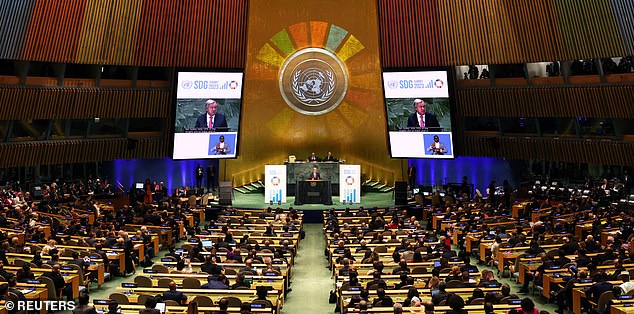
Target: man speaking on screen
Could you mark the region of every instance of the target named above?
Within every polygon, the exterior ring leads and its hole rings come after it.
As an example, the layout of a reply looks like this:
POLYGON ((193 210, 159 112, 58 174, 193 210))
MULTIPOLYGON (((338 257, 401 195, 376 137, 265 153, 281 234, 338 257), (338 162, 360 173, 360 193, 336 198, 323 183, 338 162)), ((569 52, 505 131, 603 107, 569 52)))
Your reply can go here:
POLYGON ((198 128, 206 128, 214 130, 219 129, 226 131, 227 127, 227 122, 225 117, 222 113, 217 113, 217 109, 218 103, 214 100, 210 99, 205 102, 205 113, 201 114, 197 119, 195 127, 198 128))
POLYGON ((418 127, 426 129, 433 128, 440 128, 439 122, 434 114, 426 112, 426 106, 425 102, 421 99, 415 99, 413 103, 415 110, 415 112, 409 115, 407 125, 407 127, 418 127))

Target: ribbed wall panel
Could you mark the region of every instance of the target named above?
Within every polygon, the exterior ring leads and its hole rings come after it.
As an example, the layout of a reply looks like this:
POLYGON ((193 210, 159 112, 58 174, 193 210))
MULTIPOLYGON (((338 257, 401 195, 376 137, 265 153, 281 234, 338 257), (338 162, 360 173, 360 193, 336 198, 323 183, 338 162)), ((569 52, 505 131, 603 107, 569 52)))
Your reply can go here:
POLYGON ((0 109, 0 115, 6 120, 53 119, 91 119, 95 117, 108 118, 148 118, 152 117, 163 118, 170 116, 171 106, 171 92, 166 89, 144 89, 140 90, 128 89, 67 88, 26 88, 17 87, 0 89, 0 102, 4 104, 0 109))
POLYGON ((178 28, 179 35, 175 50, 176 58, 175 62, 182 66, 193 67, 200 67, 209 64, 221 64, 228 68, 241 68, 244 63, 244 52, 246 48, 246 40, 247 6, 246 1, 238 0, 221 0, 219 1, 192 1, 182 2, 179 8, 179 16, 183 17, 185 23, 179 23, 178 28), (210 12, 210 14, 199 14, 199 12, 210 12))
POLYGON ((137 35, 138 35, 139 23, 143 4, 143 0, 129 0, 131 1, 116 2, 112 7, 109 22, 109 35, 107 38, 107 43, 103 48, 103 59, 108 61, 108 63, 119 64, 132 65, 135 59, 134 55, 137 35))
POLYGON ((585 87, 554 87, 532 88, 527 87, 509 88, 479 88, 458 90, 456 94, 458 111, 460 115, 474 117, 580 117, 615 118, 634 119, 634 90, 634 86, 605 86, 585 87))
POLYGON ((126 147, 128 143, 126 139, 96 139, 41 142, 18 143, 0 144, 0 168, 21 167, 26 166, 71 163, 78 163, 113 160, 116 159, 144 159, 149 158, 164 157, 169 149, 168 145, 168 141, 156 138, 149 138, 147 139, 138 139, 136 149, 131 150, 126 147))
MULTIPOLYGON (((399 47, 399 51, 392 52, 390 63, 398 64, 403 67, 414 66, 427 62, 438 64, 443 62, 443 50, 439 40, 442 27, 438 20, 436 1, 380 1, 381 8, 379 12, 380 30, 382 34, 390 34, 394 36, 382 36, 381 46, 383 51, 389 50, 395 47, 399 47), (407 41, 407 45, 402 44, 407 41)), ((446 34, 451 29, 442 29, 446 34)), ((384 52, 384 56, 388 54, 384 52)))
POLYGON ((146 66, 171 66, 221 68, 244 68, 244 53, 246 46, 247 0, 220 0, 212 1, 198 0, 184 1, 162 0, 147 1, 139 0, 17 0, 0 2, 0 30, 3 36, 0 40, 0 58, 35 61, 93 64, 135 65, 146 66))
POLYGON ((35 3, 34 1, 0 1, 0 35, 0 59, 20 59, 28 28, 35 3))
POLYGON ((546 0, 542 1, 520 0, 437 0, 433 1, 379 0, 379 19, 381 35, 383 68, 390 68, 482 64, 502 64, 619 56, 633 53, 634 6, 630 0, 546 0))
POLYGON ((580 0, 555 0, 557 14, 559 18, 561 30, 561 34, 564 40, 566 50, 566 54, 562 59, 566 60, 584 58, 598 56, 619 56, 623 54, 624 50, 619 37, 619 31, 615 17, 609 0, 596 0, 592 1, 580 0))
POLYGON ((84 12, 87 0, 68 0, 64 1, 42 0, 36 3, 30 24, 29 31, 24 49, 23 57, 25 60, 67 62, 74 62, 82 28, 84 12))
POLYGON ((634 143, 629 143, 606 141, 595 141, 591 143, 593 149, 588 149, 588 143, 580 140, 571 141, 548 138, 512 138, 492 139, 488 138, 468 137, 456 144, 461 146, 461 154, 467 156, 482 156, 521 160, 528 158, 536 160, 548 160, 566 162, 573 162, 592 163, 612 165, 634 165, 634 143))
POLYGON ((101 0, 88 1, 83 18, 83 24, 81 28, 81 32, 76 61, 78 63, 103 63, 104 60, 102 51, 107 45, 107 33, 110 26, 107 19, 110 15, 112 5, 115 1, 101 0))
POLYGON ((610 0, 614 15, 618 23, 619 31, 621 35, 621 39, 626 51, 630 53, 630 54, 634 53, 634 2, 631 0, 610 0))
POLYGON ((139 31, 137 41, 135 57, 135 64, 149 66, 160 64, 167 65, 172 65, 175 56, 174 51, 178 36, 177 27, 183 22, 177 14, 180 1, 162 0, 146 1, 143 7, 140 23, 143 27, 139 31))
MULTIPOLYGON (((379 0, 379 10, 383 63, 384 67, 410 67, 448 65, 507 63, 618 56, 634 53, 634 9, 631 0, 547 0, 541 1, 519 0, 441 0, 421 1, 399 0, 379 0)), ((238 68, 243 67, 246 42, 247 0, 187 1, 158 0, 152 1, 124 0, 15 0, 0 3, 0 29, 4 36, 0 40, 0 54, 2 58, 44 61, 159 66, 213 67, 238 68)))

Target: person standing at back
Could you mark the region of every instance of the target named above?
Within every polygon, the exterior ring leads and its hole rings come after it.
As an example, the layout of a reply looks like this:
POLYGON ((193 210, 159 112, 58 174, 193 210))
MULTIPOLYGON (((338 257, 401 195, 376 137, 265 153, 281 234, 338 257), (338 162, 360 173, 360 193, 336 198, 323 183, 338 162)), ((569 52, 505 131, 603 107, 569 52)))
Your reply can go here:
POLYGON ((198 188, 200 188, 202 186, 203 174, 204 174, 202 166, 199 164, 198 164, 195 170, 196 186, 198 188))

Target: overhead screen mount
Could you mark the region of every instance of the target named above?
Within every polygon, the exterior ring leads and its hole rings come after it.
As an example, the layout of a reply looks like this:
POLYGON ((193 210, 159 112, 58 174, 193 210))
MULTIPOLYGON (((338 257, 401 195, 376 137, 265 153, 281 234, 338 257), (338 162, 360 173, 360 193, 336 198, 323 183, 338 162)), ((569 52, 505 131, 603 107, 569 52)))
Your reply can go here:
POLYGON ((383 76, 383 84, 386 110, 388 137, 391 156, 395 158, 416 158, 449 159, 454 158, 454 154, 451 113, 450 84, 448 70, 421 70, 419 71, 384 71, 383 76))
POLYGON ((243 73, 239 72, 184 72, 177 72, 176 101, 175 107, 173 159, 182 159, 236 158, 238 153, 241 107, 242 109, 243 73))

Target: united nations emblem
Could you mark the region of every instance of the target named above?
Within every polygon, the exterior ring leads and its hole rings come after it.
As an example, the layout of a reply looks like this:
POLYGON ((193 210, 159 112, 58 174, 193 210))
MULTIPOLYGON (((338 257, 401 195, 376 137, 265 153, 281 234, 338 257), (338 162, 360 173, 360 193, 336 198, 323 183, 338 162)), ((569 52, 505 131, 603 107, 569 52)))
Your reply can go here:
POLYGON ((289 57, 285 62, 280 72, 279 83, 281 94, 288 105, 295 110, 303 114, 312 115, 319 115, 324 114, 336 108, 345 96, 347 88, 347 74, 344 65, 337 56, 327 50, 319 48, 307 48, 298 51, 289 57))
POLYGON ((190 89, 193 85, 192 81, 188 80, 186 80, 181 83, 181 84, 184 89, 190 89))

